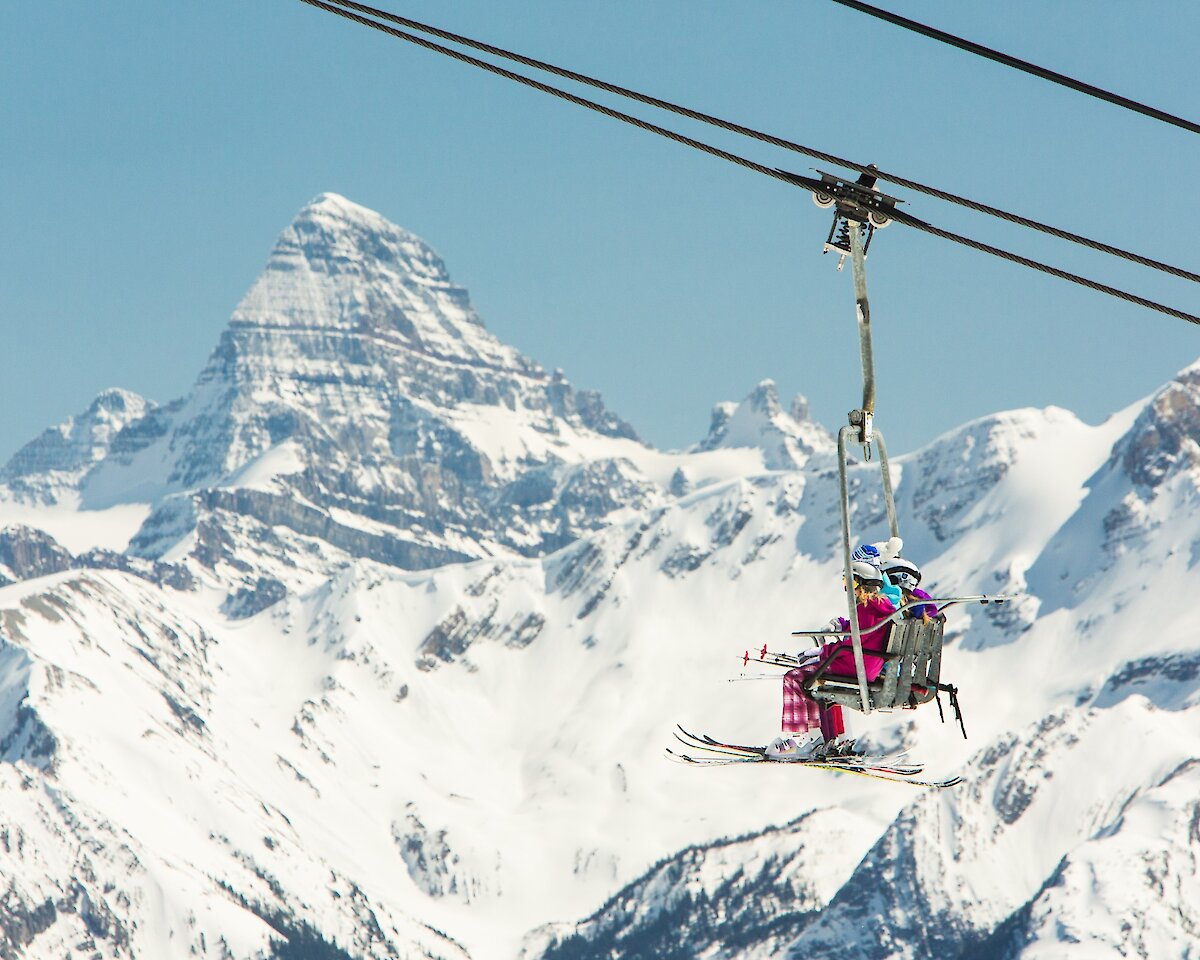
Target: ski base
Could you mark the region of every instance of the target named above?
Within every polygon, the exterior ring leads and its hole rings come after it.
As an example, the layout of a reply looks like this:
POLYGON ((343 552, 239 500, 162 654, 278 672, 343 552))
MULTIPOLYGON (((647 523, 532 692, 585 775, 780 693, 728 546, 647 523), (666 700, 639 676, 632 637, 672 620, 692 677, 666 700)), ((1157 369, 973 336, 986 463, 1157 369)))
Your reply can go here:
POLYGON ((962 783, 962 778, 958 776, 941 780, 916 779, 916 775, 923 769, 923 765, 902 762, 903 757, 875 757, 852 755, 836 755, 790 758, 770 756, 765 747, 726 743, 707 736, 694 734, 678 725, 675 736, 686 748, 705 752, 698 755, 667 749, 669 759, 694 766, 715 766, 742 763, 774 763, 846 773, 888 781, 935 789, 943 789, 962 783))

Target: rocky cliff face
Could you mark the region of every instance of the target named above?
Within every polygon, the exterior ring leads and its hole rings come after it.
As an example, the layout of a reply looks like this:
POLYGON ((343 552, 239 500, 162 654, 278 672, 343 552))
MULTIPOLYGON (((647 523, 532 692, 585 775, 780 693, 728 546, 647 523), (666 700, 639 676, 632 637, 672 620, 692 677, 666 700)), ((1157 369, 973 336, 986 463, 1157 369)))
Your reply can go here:
POLYGON ((77 495, 79 484, 89 471, 107 457, 117 437, 125 427, 142 419, 154 408, 155 404, 128 391, 112 389, 100 393, 86 411, 48 430, 19 450, 0 471, 0 482, 14 498, 35 503, 56 504, 61 499, 77 495))
POLYGON ((753 447, 763 450, 764 465, 769 469, 787 470, 803 468, 815 454, 830 454, 836 446, 826 430, 811 420, 807 401, 802 394, 795 397, 790 411, 784 411, 780 403, 777 387, 773 381, 765 380, 741 403, 721 403, 713 409, 709 433, 698 446, 698 450, 712 450, 734 447, 753 447))
POLYGON ((1200 467, 1200 365, 1193 365, 1183 371, 1152 398, 1139 417, 1134 427, 1113 453, 1113 467, 1118 464, 1137 486, 1149 490, 1159 486, 1171 476, 1182 471, 1195 473, 1200 467))
MULTIPOLYGON (((1139 588, 1128 587, 1154 570, 1163 588, 1174 583, 1181 590, 1200 556, 1200 531, 1196 507, 1200 500, 1200 366, 1192 365, 1139 406, 1128 430, 1121 436, 1087 482, 1088 490, 1075 512, 1051 540, 1028 577, 1038 593, 1054 594, 1050 584, 1069 584, 1072 603, 1093 603, 1099 618, 1139 604, 1139 588)), ((1058 608, 1057 600, 1042 604, 1043 616, 1058 608)), ((1161 623, 1164 611, 1152 616, 1161 623)))
POLYGON ((645 451, 630 426, 609 412, 595 394, 577 391, 559 374, 549 373, 488 333, 437 255, 424 242, 366 209, 329 193, 308 204, 281 236, 261 277, 245 297, 189 396, 164 408, 140 408, 127 395, 104 395, 84 417, 26 447, 7 470, 32 488, 71 468, 88 509, 138 501, 156 504, 153 514, 131 544, 135 553, 153 559, 183 551, 201 568, 245 573, 244 581, 275 575, 301 543, 319 539, 331 555, 311 557, 317 577, 356 556, 415 570, 497 553, 540 554, 597 527, 616 506, 649 504, 661 495, 626 457, 645 451), (123 397, 123 421, 97 414, 114 410, 123 397))
POLYGON ((43 530, 22 525, 10 525, 0 529, 0 586, 43 577, 70 570, 91 569, 119 570, 145 579, 162 586, 170 586, 178 590, 192 590, 195 586, 195 580, 186 566, 146 560, 115 551, 96 548, 74 555, 43 530))

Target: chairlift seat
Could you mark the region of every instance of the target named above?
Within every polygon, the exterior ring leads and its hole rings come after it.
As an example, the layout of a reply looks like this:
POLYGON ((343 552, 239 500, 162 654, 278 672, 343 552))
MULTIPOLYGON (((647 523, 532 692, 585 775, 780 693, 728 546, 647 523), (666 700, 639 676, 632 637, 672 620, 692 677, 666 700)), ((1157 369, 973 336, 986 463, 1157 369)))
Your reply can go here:
MULTIPOLYGON (((881 656, 886 662, 878 678, 866 684, 871 710, 889 710, 897 708, 914 708, 935 698, 939 685, 944 623, 940 618, 929 622, 913 619, 901 620, 890 625, 885 651, 881 654, 872 652, 867 655, 881 656)), ((862 711, 862 700, 857 677, 823 672, 835 654, 830 655, 805 686, 806 692, 814 699, 862 711)))

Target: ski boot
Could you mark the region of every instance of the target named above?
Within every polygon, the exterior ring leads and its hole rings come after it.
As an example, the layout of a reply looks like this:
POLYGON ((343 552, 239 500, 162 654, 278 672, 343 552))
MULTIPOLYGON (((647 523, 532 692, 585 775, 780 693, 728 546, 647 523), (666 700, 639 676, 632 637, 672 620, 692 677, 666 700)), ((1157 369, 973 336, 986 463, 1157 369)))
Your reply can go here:
POLYGON ((852 738, 839 738, 820 745, 814 753, 814 758, 838 760, 854 759, 863 755, 863 751, 857 748, 857 741, 852 738))
POLYGON ((815 745, 811 743, 799 744, 792 738, 778 737, 765 748, 765 754, 768 759, 775 760, 799 760, 810 759, 813 755, 815 745))

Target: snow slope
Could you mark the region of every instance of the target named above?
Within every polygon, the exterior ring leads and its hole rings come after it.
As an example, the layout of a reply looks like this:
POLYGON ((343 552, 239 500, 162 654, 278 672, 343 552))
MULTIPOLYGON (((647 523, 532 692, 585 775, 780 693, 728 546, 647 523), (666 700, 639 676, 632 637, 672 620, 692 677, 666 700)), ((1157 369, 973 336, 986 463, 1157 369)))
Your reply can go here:
MULTIPOLYGON (((636 881, 583 923, 540 935, 530 956, 591 957, 619 930, 629 956, 962 957, 1156 957, 1195 956, 1200 910, 1195 877, 1195 827, 1200 807, 1189 788, 1200 760, 1200 647, 1187 597, 1200 536, 1195 504, 1200 482, 1192 424, 1199 405, 1192 369, 1137 408, 1092 429, 1057 411, 1020 412, 973 424, 902 461, 900 495, 906 530, 918 529, 922 510, 928 534, 911 538, 935 556, 925 569, 969 575, 994 555, 1014 556, 1013 568, 996 570, 997 584, 1007 591, 1028 577, 1027 600, 1011 612, 982 621, 972 613, 969 633, 948 648, 944 669, 961 688, 971 741, 926 737, 927 724, 892 732, 893 741, 965 774, 964 787, 915 799, 892 822, 819 915, 785 904, 776 915, 790 924, 786 938, 766 932, 753 944, 731 947, 706 918, 737 910, 734 890, 674 917, 673 933, 624 914, 623 903, 655 874, 636 881), (1155 451, 1153 470, 1130 450, 1155 451)), ((663 869, 687 872, 691 854, 682 854, 663 869)), ((790 841, 783 831, 775 840, 784 851, 790 841)), ((672 893, 688 889, 690 875, 672 893)))
MULTIPOLYGON (((4 492, 12 504, 31 489, 54 490, 64 550, 28 531, 7 531, 16 583, 0 589, 0 952, 7 956, 297 957, 306 955, 551 960, 590 957, 1189 957, 1200 925, 1195 866, 1200 651, 1187 602, 1200 542, 1200 366, 1097 427, 1059 409, 1010 411, 967 424, 893 464, 906 554, 922 564, 933 592, 1021 592, 1012 606, 955 609, 942 672, 961 688, 969 741, 931 708, 852 721, 878 747, 913 750, 935 775, 962 773, 965 785, 939 794, 781 766, 692 770, 664 759, 673 723, 759 743, 778 731, 778 679, 735 679, 749 646, 790 647, 789 630, 821 624, 841 608, 836 483, 829 436, 798 402, 786 414, 771 383, 717 409, 709 436, 687 452, 653 451, 600 403, 493 338, 425 243, 343 198, 323 194, 286 231, 190 394, 145 410, 71 462, 27 457, 4 492), (140 518, 125 554, 79 556, 89 523, 119 510, 140 518)), ((867 541, 886 532, 873 466, 852 468, 856 528, 867 541)), ((51 508, 25 497, 27 523, 51 508)))

